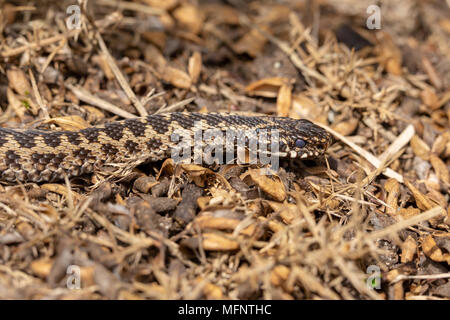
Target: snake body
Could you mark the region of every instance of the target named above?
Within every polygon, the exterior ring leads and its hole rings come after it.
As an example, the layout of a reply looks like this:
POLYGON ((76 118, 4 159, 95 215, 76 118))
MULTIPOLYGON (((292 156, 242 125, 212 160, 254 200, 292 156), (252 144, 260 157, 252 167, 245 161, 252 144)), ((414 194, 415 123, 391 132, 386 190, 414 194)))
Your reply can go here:
MULTIPOLYGON (((323 129, 307 120, 296 120, 288 118, 265 116, 245 116, 236 114, 214 113, 185 113, 175 112, 113 122, 76 131, 23 130, 0 128, 0 181, 41 182, 60 180, 65 176, 72 177, 88 173, 105 165, 137 164, 165 159, 171 157, 171 151, 179 142, 174 141, 172 134, 180 130, 195 139, 195 129, 200 123, 202 130, 212 129, 224 132, 230 131, 238 134, 245 131, 258 132, 263 129, 276 130, 279 134, 279 145, 278 156, 293 158, 308 158, 321 156, 331 143, 331 136, 323 129)), ((203 147, 209 143, 204 142, 203 147)))

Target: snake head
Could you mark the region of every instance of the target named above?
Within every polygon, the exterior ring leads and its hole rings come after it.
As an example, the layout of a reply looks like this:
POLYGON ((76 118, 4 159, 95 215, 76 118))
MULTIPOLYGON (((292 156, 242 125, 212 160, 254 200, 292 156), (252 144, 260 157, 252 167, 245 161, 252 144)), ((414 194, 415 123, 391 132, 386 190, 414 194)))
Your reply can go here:
POLYGON ((280 138, 279 151, 280 157, 303 159, 309 159, 318 157, 323 155, 327 149, 332 143, 332 136, 327 131, 308 120, 303 119, 299 120, 293 120, 291 119, 281 126, 286 130, 281 130, 279 140, 280 138))

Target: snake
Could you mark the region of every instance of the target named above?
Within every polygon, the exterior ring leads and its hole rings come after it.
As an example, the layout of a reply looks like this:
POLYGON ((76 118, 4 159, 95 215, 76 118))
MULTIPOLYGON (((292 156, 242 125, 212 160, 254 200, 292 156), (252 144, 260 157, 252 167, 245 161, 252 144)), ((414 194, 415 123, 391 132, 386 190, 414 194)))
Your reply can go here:
MULTIPOLYGON (((201 129, 203 133, 209 130, 225 134, 232 133, 237 137, 245 133, 245 143, 249 143, 248 133, 256 135, 265 131, 277 132, 277 148, 273 147, 272 135, 268 135, 262 143, 257 143, 257 149, 265 143, 269 144, 266 154, 289 159, 309 159, 323 156, 332 141, 332 137, 327 131, 308 120, 264 115, 260 116, 252 116, 229 113, 170 112, 151 115, 106 123, 72 131, 0 128, 0 181, 17 182, 50 182, 83 175, 109 165, 137 165, 166 159, 172 157, 174 148, 180 147, 180 133, 192 138, 190 143, 198 142, 201 149, 212 145, 206 140, 198 139, 197 132, 201 129), (174 138, 178 135, 178 140, 174 138)), ((226 140, 226 144, 235 149, 238 139, 226 140)))

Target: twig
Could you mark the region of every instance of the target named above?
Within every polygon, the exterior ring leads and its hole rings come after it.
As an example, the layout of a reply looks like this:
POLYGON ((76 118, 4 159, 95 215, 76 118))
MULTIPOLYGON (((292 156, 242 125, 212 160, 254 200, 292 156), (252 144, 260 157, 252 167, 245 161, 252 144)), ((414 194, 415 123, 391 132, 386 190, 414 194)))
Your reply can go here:
POLYGON ((153 87, 152 89, 145 97, 141 99, 141 102, 144 106, 152 100, 165 94, 166 93, 165 91, 161 91, 161 92, 154 94, 155 90, 153 87))
POLYGON ((51 53, 46 60, 40 71, 40 73, 44 73, 46 69, 53 59, 57 52, 63 48, 67 41, 65 40, 67 39, 63 39, 60 43, 51 53))
POLYGON ((408 219, 400 221, 385 228, 371 233, 367 238, 369 240, 374 240, 390 235, 413 225, 415 225, 421 222, 429 220, 441 214, 444 208, 437 206, 420 214, 418 214, 408 219))
POLYGON ((98 5, 101 5, 113 7, 118 9, 134 11, 144 14, 151 15, 161 15, 167 12, 166 11, 166 10, 159 8, 154 8, 147 5, 127 1, 105 0, 97 0, 94 2, 98 5))
POLYGON ((367 185, 381 173, 385 170, 386 167, 401 155, 404 151, 403 147, 411 140, 414 135, 415 131, 413 126, 409 125, 393 142, 379 157, 378 159, 380 163, 377 168, 366 177, 363 182, 363 185, 367 185))
POLYGON ((410 124, 407 127, 398 137, 398 138, 394 140, 390 146, 379 156, 379 160, 382 162, 392 159, 393 156, 398 153, 398 151, 408 144, 409 142, 413 137, 415 133, 415 131, 414 126, 410 124))
MULTIPOLYGON (((329 127, 318 123, 318 125, 327 130, 337 138, 349 146, 373 165, 377 168, 380 168, 383 163, 381 160, 369 152, 360 147, 348 139, 344 136, 335 131, 329 127)), ((393 150, 397 150, 398 147, 408 143, 414 133, 414 127, 411 125, 404 130, 397 140, 392 143, 390 147, 386 150, 383 156, 383 160, 387 155, 390 155, 393 150)), ((389 168, 385 168, 382 172, 387 176, 395 179, 401 183, 403 183, 403 176, 393 170, 389 168)))
POLYGON ((427 295, 411 295, 410 297, 409 295, 407 300, 439 300, 449 300, 445 298, 443 298, 427 295))
POLYGON ((423 275, 399 275, 394 279, 391 282, 392 284, 403 280, 414 279, 423 279, 430 280, 439 279, 450 278, 450 273, 440 273, 442 274, 423 275))
POLYGON ((43 113, 44 118, 46 119, 50 119, 50 117, 47 108, 43 102, 41 96, 37 87, 36 81, 34 76, 30 69, 29 71, 29 74, 33 90, 36 100, 43 113))
POLYGON ((156 114, 170 112, 172 112, 180 109, 192 102, 195 98, 196 97, 192 97, 181 101, 166 107, 162 107, 154 113, 156 114))
POLYGON ((4 58, 9 57, 21 54, 22 53, 29 49, 37 49, 40 47, 49 45, 71 37, 76 35, 76 34, 81 31, 77 29, 73 29, 66 33, 57 35, 46 39, 40 40, 39 42, 35 42, 16 48, 12 49, 8 49, 4 51, 1 52, 1 56, 6 57, 4 58))

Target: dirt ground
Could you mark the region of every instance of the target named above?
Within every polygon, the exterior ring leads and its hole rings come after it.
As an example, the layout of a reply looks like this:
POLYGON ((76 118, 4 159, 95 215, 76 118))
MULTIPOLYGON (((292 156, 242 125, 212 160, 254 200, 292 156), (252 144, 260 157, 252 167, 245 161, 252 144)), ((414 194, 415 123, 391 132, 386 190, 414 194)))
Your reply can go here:
POLYGON ((326 128, 336 139, 323 160, 286 163, 272 176, 261 175, 256 166, 231 164, 212 167, 195 164, 175 165, 170 159, 114 172, 101 172, 51 183, 0 183, 0 299, 329 299, 450 299, 450 212, 449 208, 450 122, 450 1, 430 0, 372 1, 359 0, 281 1, 107 0, 87 1, 16 1, 0 1, 0 123, 3 128, 36 128, 52 130, 77 130, 98 124, 160 112, 183 111, 241 111, 308 119, 326 128))

